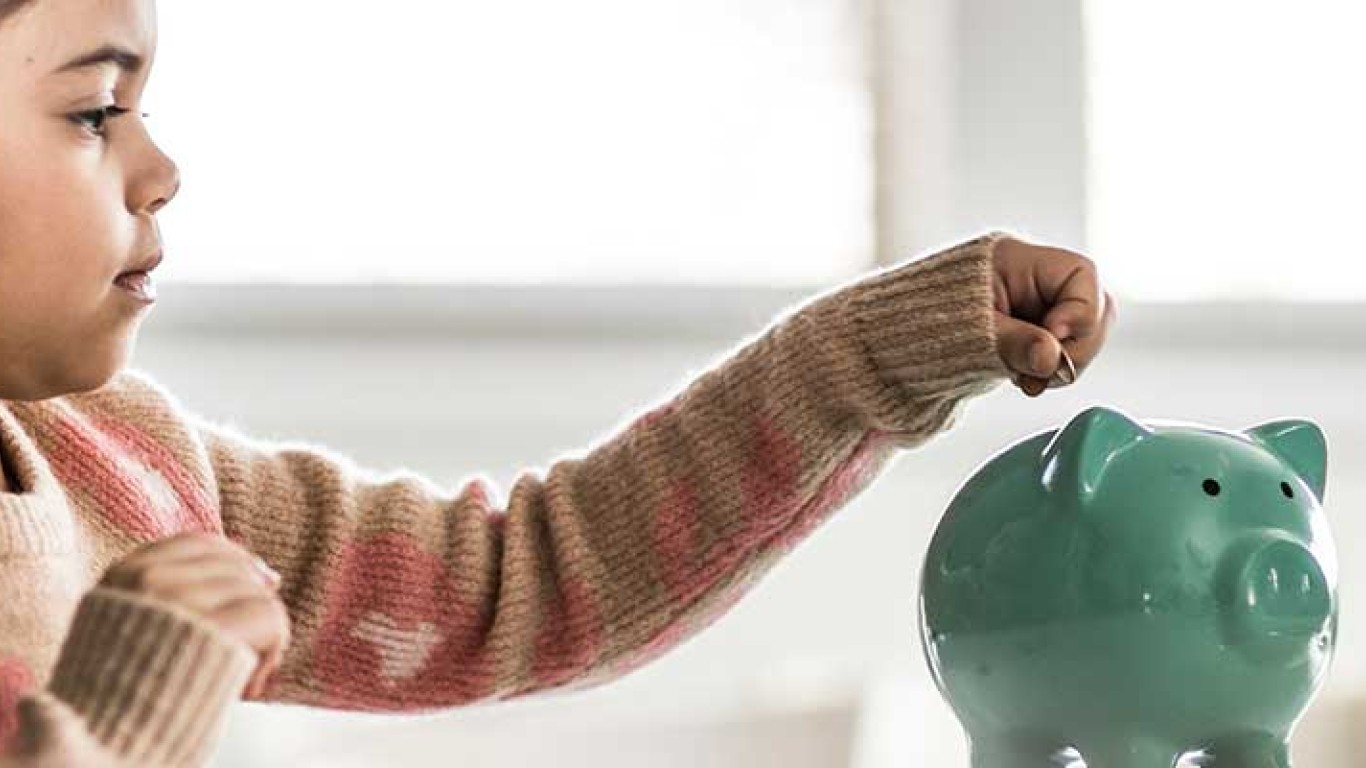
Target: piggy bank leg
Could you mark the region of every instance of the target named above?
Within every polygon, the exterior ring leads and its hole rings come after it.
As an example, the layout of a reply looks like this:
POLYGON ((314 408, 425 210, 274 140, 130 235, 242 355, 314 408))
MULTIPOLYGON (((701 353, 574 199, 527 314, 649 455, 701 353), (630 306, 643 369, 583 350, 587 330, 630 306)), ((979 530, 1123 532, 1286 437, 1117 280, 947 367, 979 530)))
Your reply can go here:
POLYGON ((1185 751, 1168 743, 1145 737, 1119 737, 1084 743, 1080 745, 1086 768, 1175 768, 1185 751))
POLYGON ((970 740, 972 768, 1056 768, 1067 763, 1059 761, 1059 756, 1066 748, 1066 744, 1060 740, 1030 735, 993 735, 989 736, 973 735, 970 740))
POLYGON ((1248 734, 1218 740, 1210 752, 1213 759, 1209 764, 1211 768, 1291 768, 1292 764, 1290 756, 1289 746, 1285 738, 1266 734, 1248 734))

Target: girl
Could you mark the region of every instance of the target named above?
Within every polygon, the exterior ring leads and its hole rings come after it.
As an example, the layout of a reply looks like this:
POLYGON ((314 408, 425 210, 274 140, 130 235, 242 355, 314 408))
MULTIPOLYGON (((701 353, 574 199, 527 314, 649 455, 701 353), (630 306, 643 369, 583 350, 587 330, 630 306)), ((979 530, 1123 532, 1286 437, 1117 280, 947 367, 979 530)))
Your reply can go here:
POLYGON ((155 0, 0 0, 0 492, 0 740, 10 765, 196 765, 208 758, 229 707, 238 697, 352 710, 416 712, 600 684, 647 663, 718 619, 779 559, 875 478, 890 456, 946 428, 959 404, 1007 377, 1035 397, 1061 367, 1085 370, 1104 342, 1114 309, 1088 259, 994 233, 832 289, 795 308, 615 436, 536 475, 521 475, 502 509, 478 480, 450 493, 408 473, 381 479, 318 447, 263 444, 187 411, 150 377, 123 368, 153 296, 152 273, 162 254, 155 216, 178 191, 177 167, 153 144, 138 110, 156 49, 155 0))

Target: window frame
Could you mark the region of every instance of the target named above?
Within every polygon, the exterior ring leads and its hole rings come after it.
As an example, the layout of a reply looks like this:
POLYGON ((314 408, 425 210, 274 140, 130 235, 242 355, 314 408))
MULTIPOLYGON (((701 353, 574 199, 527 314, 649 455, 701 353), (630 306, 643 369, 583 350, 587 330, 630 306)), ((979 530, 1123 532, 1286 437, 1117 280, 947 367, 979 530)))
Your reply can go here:
MULTIPOLYGON (((925 254, 989 229, 1008 228, 1033 238, 1085 251, 1087 227, 1084 0, 1048 0, 1046 8, 1004 0, 852 0, 865 12, 869 91, 874 107, 875 206, 875 268, 925 254), (1006 118, 1016 130, 1001 130, 1006 118)), ((383 284, 379 285, 187 283, 168 282, 154 327, 169 334, 468 334, 478 336, 589 336, 654 335, 664 338, 709 338, 759 327, 778 312, 834 285, 759 286, 740 284, 383 284)), ((1228 344, 1239 338, 1283 334, 1289 322, 1312 324, 1321 343, 1355 348, 1359 343, 1343 330, 1366 321, 1366 304, 1277 302, 1272 308, 1233 300, 1143 304, 1124 308, 1124 334, 1154 340, 1165 337, 1179 317, 1179 332, 1165 338, 1180 344, 1228 344)))

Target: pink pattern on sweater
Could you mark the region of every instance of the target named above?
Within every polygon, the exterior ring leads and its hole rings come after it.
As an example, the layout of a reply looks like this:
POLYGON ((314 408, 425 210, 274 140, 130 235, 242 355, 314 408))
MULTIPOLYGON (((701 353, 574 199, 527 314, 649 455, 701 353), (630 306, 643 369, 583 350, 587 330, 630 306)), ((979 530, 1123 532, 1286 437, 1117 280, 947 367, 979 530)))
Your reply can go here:
POLYGON ((434 707, 475 701, 492 694, 495 683, 495 651, 486 645, 493 614, 477 590, 459 588, 439 557, 424 550, 416 539, 404 533, 387 533, 347 544, 328 584, 323 620, 312 647, 313 669, 327 706, 357 710, 384 710, 434 707))
POLYGON ((677 482, 653 515, 653 536, 655 549, 659 554, 660 576, 669 592, 671 601, 681 599, 688 594, 697 566, 698 528, 700 511, 696 488, 686 479, 677 482))
POLYGON ((474 478, 467 482, 461 491, 460 496, 472 503, 487 510, 491 507, 491 495, 485 482, 479 478, 474 478))
MULTIPOLYGON (((741 474, 743 516, 732 535, 719 538, 703 556, 695 551, 700 506, 695 490, 687 481, 678 482, 656 511, 654 533, 670 601, 689 610, 725 574, 734 573, 740 560, 756 551, 795 519, 800 503, 797 484, 800 474, 801 446, 769 417, 759 414, 751 420, 752 450, 741 474)), ((747 594, 749 583, 741 581, 714 595, 705 610, 686 617, 678 616, 645 645, 617 663, 618 673, 624 674, 644 666, 719 619, 747 594)))
MULTIPOLYGON (((313 669, 327 706, 343 709, 387 711, 432 708, 471 703, 503 692, 496 691, 498 651, 487 644, 492 627, 493 610, 478 587, 461 589, 440 558, 422 549, 418 541, 403 533, 385 533, 347 546, 330 581, 323 621, 312 647, 313 669)), ((548 599, 535 644, 527 690, 549 688, 578 678, 600 658, 604 633, 590 586, 574 573, 561 572, 557 598, 548 599)))
POLYGON ((0 657, 0 755, 10 754, 18 745, 18 705, 21 699, 36 687, 36 682, 31 672, 23 662, 16 658, 0 657))
POLYGON ((174 454, 126 421, 69 415, 53 410, 60 416, 51 424, 52 440, 48 456, 54 473, 69 489, 83 493, 94 502, 98 513, 117 528, 145 540, 156 540, 172 534, 190 531, 219 532, 220 524, 213 502, 174 454))
POLYGON ((743 526, 732 541, 725 542, 727 550, 735 546, 746 552, 767 541, 772 535, 792 522, 801 501, 798 485, 802 469, 802 445, 766 415, 758 414, 752 420, 752 446, 742 473, 743 526))
POLYGON ((583 675, 600 659, 605 633, 591 586, 581 577, 566 569, 558 572, 557 596, 546 602, 547 613, 537 634, 532 675, 533 689, 546 689, 565 684, 583 675))
MULTIPOLYGON (((773 422, 759 418, 754 425, 760 449, 746 478, 748 509, 780 513, 782 517, 765 525, 762 520, 752 520, 748 525, 751 536, 785 521, 791 524, 781 532, 772 553, 788 551, 804 540, 834 512, 876 477, 892 435, 872 430, 822 484, 815 495, 797 515, 793 515, 792 481, 780 468, 759 466, 763 461, 786 462, 780 466, 795 467, 796 444, 785 438, 773 422), (768 492, 767 499, 758 495, 768 492)), ((688 606, 710 587, 716 575, 730 572, 745 552, 729 542, 713 550, 705 563, 699 563, 684 555, 689 549, 674 532, 693 530, 698 512, 696 497, 685 483, 668 496, 655 517, 656 543, 665 562, 665 578, 675 604, 688 606)), ((689 637, 715 623, 749 593, 750 584, 742 582, 723 591, 703 613, 673 620, 661 633, 618 664, 617 674, 624 674, 649 664, 689 637)))
POLYGON ((823 484, 816 496, 809 503, 796 524, 787 530, 780 539, 779 550, 788 551, 804 541, 836 510, 842 507, 853 497, 871 483, 882 469, 885 455, 893 441, 891 433, 874 430, 865 435, 848 458, 838 466, 823 484))

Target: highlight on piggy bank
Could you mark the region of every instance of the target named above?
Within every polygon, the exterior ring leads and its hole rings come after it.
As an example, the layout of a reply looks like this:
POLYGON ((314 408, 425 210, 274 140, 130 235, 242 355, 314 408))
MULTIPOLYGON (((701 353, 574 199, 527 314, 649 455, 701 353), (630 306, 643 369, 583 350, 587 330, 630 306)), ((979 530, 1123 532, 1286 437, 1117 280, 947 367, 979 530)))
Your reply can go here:
POLYGON ((1079 414, 1063 427, 1025 439, 988 460, 958 491, 938 526, 924 562, 919 609, 921 639, 935 682, 967 732, 973 768, 1063 765, 1081 759, 1090 768, 1167 768, 1198 756, 1200 766, 1285 768, 1292 765, 1288 738, 1328 671, 1338 626, 1337 559, 1323 510, 1327 449, 1324 433, 1310 421, 1282 419, 1241 431, 1167 422, 1141 422, 1115 409, 1096 407, 1079 414))

